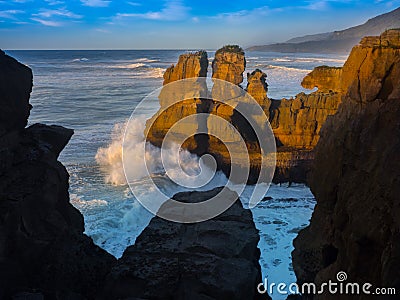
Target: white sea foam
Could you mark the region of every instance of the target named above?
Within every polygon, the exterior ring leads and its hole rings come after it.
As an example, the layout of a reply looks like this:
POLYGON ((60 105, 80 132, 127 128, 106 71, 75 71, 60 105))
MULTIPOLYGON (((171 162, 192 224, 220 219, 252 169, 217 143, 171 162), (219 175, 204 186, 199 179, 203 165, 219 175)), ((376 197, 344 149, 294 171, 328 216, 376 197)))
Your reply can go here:
POLYGON ((311 72, 312 70, 307 69, 303 69, 290 67, 281 66, 273 65, 266 65, 266 68, 269 69, 277 69, 287 71, 293 71, 307 73, 311 72))
MULTIPOLYGON (((145 127, 146 117, 143 116, 129 122, 116 124, 111 135, 111 141, 109 145, 98 149, 95 159, 105 172, 105 182, 115 185, 123 185, 127 184, 124 171, 122 159, 123 154, 125 158, 125 161, 129 161, 129 165, 125 164, 125 170, 129 177, 129 181, 136 181, 141 180, 149 175, 163 173, 164 171, 161 159, 160 148, 154 146, 149 143, 145 144, 144 131, 145 127), (150 161, 149 170, 146 170, 145 158, 150 161), (125 129, 127 133, 125 136, 125 129)), ((192 170, 196 173, 199 167, 199 157, 185 150, 181 149, 179 145, 174 145, 166 151, 165 157, 172 166, 171 175, 177 175, 181 169, 188 170, 192 170)), ((183 181, 189 178, 182 178, 183 181)))
POLYGON ((84 62, 89 61, 89 59, 84 57, 82 58, 78 58, 71 60, 74 62, 84 62))
POLYGON ((136 62, 144 62, 149 63, 156 62, 160 61, 156 59, 143 58, 139 58, 134 60, 136 62))
POLYGON ((84 200, 76 194, 70 194, 70 201, 75 207, 79 209, 83 209, 91 207, 91 208, 96 207, 104 206, 108 205, 108 202, 104 200, 99 199, 85 200, 84 200))
POLYGON ((140 72, 138 72, 134 75, 139 76, 142 78, 162 78, 164 74, 165 70, 164 68, 147 68, 147 69, 140 72))
POLYGON ((292 62, 293 60, 294 59, 284 58, 274 58, 273 61, 282 62, 292 62))
POLYGON ((146 66, 147 65, 141 62, 137 62, 139 63, 133 63, 121 65, 114 66, 111 68, 124 69, 134 69, 146 66))

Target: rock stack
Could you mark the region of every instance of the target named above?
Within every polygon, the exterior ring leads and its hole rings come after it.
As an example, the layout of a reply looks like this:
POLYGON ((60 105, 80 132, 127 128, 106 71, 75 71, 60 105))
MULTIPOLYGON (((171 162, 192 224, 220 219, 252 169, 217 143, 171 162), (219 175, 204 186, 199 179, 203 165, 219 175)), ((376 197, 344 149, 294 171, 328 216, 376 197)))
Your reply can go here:
MULTIPOLYGON (((268 87, 266 80, 267 75, 258 69, 247 75, 247 91, 256 101, 262 109, 269 120, 276 140, 277 150, 276 155, 277 165, 274 177, 274 182, 305 182, 314 157, 313 150, 318 141, 320 128, 328 116, 336 112, 341 100, 342 69, 324 66, 317 68, 304 79, 302 85, 311 89, 318 87, 317 91, 310 94, 300 93, 293 99, 272 100, 267 97, 268 87)), ((204 97, 207 93, 207 87, 203 85, 201 93, 189 101, 183 101, 169 109, 165 109, 166 105, 161 92, 160 99, 161 109, 152 119, 158 118, 151 128, 147 126, 146 131, 148 140, 155 145, 160 146, 166 134, 174 123, 186 116, 197 113, 206 113, 220 117, 232 124, 245 139, 247 150, 250 160, 250 174, 248 182, 253 183, 257 181, 261 163, 261 155, 260 146, 250 125, 236 110, 234 105, 219 102, 218 99, 233 99, 243 96, 239 89, 234 89, 231 95, 225 85, 216 79, 225 80, 238 87, 243 81, 243 74, 246 64, 244 52, 239 46, 226 46, 216 51, 212 66, 214 83, 211 91, 212 101, 204 97)), ((207 153, 211 154, 216 158, 219 168, 229 175, 231 165, 231 156, 243 155, 243 149, 230 154, 224 142, 228 141, 232 144, 231 148, 235 151, 234 146, 238 141, 225 134, 219 123, 210 118, 203 127, 210 133, 207 137, 199 138, 189 138, 182 147, 201 155, 207 153)), ((206 76, 206 71, 199 66, 207 65, 200 60, 207 60, 205 52, 201 51, 197 53, 181 55, 177 67, 168 68, 164 76, 164 84, 171 82, 170 78, 176 78, 180 79, 206 76), (197 72, 187 71, 191 68, 195 68, 197 72)), ((185 124, 177 135, 195 131, 199 124, 185 124)), ((163 86, 166 92, 172 98, 167 86, 163 86)), ((266 124, 258 124, 266 129, 266 124)), ((179 88, 181 93, 184 88, 179 88)))

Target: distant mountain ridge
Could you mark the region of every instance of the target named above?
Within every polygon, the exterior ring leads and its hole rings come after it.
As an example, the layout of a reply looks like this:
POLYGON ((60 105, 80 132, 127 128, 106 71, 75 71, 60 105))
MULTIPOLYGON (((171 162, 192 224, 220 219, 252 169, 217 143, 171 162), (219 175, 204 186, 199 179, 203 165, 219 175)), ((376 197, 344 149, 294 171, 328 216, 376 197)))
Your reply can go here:
POLYGON ((378 35, 387 29, 400 28, 400 7, 385 14, 380 15, 368 20, 366 23, 343 30, 331 32, 309 35, 293 38, 284 43, 279 43, 266 45, 254 46, 247 48, 248 51, 258 51, 289 52, 289 53, 296 52, 325 53, 348 53, 354 45, 358 43, 364 36, 378 35))

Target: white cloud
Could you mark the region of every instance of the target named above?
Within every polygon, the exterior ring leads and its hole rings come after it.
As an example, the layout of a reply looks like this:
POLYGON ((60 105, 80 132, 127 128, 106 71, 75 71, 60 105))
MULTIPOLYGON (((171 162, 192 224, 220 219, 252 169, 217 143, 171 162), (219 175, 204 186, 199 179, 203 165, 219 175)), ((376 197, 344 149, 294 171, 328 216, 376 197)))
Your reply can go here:
POLYGON ((141 6, 142 4, 141 3, 128 1, 127 4, 131 5, 132 6, 141 6))
POLYGON ((81 0, 81 1, 84 6, 95 7, 108 7, 111 1, 103 0, 81 0))
POLYGON ((54 0, 44 0, 51 6, 52 6, 64 4, 64 1, 54 0))
POLYGON ((16 15, 19 14, 25 13, 23 12, 25 11, 17 10, 3 10, 5 11, 0 11, 0 18, 10 19, 14 19, 14 20, 16 19, 16 15))
POLYGON ((51 27, 58 27, 63 25, 62 23, 54 21, 41 19, 39 18, 31 18, 31 20, 35 21, 43 25, 51 27))
POLYGON ((188 12, 190 8, 183 5, 182 1, 176 0, 171 1, 167 1, 164 6, 160 11, 150 11, 143 13, 119 13, 116 15, 116 19, 129 18, 139 18, 151 20, 175 21, 186 19, 188 16, 188 12))
POLYGON ((280 12, 283 10, 280 8, 276 8, 272 9, 267 6, 263 6, 261 7, 255 8, 251 10, 242 10, 238 11, 221 13, 210 17, 212 19, 220 19, 228 22, 237 23, 241 23, 250 21, 252 22, 258 17, 264 17, 269 15, 274 12, 280 12))
POLYGON ((328 4, 327 1, 314 1, 316 2, 311 2, 311 3, 303 7, 299 7, 302 8, 310 10, 314 10, 318 11, 325 10, 328 8, 328 4))
POLYGON ((95 30, 95 31, 103 33, 110 33, 110 31, 106 29, 98 28, 96 29, 95 30))
POLYGON ((66 8, 63 8, 54 10, 44 9, 40 9, 42 10, 38 13, 33 15, 35 16, 38 16, 44 18, 51 18, 55 16, 62 17, 64 17, 74 19, 79 19, 83 17, 65 9, 66 8))

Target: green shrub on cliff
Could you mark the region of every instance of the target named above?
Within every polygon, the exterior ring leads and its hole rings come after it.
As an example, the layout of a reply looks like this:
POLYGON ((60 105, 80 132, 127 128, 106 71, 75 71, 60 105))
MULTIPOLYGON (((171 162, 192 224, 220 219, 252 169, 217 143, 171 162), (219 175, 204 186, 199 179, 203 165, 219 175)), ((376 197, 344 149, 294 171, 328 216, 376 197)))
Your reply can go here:
POLYGON ((226 45, 221 48, 217 50, 215 54, 218 54, 222 52, 227 52, 238 53, 244 55, 244 51, 240 46, 236 45, 226 45))

